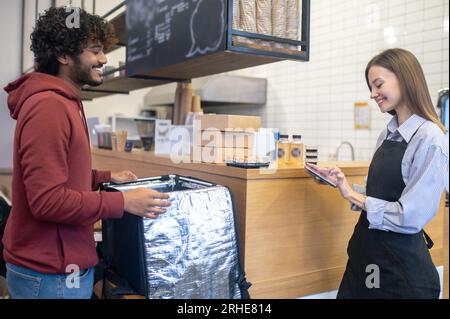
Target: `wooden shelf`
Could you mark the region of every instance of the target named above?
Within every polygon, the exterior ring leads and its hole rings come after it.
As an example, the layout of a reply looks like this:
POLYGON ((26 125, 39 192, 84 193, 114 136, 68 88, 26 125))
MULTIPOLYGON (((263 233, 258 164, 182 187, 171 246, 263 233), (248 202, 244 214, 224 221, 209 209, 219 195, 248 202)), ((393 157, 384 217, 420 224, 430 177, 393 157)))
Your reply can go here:
POLYGON ((247 54, 238 53, 230 51, 221 51, 210 55, 190 59, 180 63, 172 65, 144 74, 149 76, 169 78, 184 78, 188 79, 201 77, 251 67, 275 62, 282 61, 284 59, 262 56, 258 56, 247 54))
POLYGON ((107 96, 113 94, 129 94, 130 91, 166 84, 168 83, 168 81, 158 80, 143 79, 139 79, 123 77, 117 77, 110 79, 105 79, 103 84, 97 87, 93 87, 85 88, 80 91, 80 96, 82 100, 92 100, 96 98, 107 96))
MULTIPOLYGON (((227 2, 229 7, 225 10, 224 18, 227 22, 223 31, 223 43, 215 52, 191 58, 182 58, 178 55, 172 56, 172 52, 178 52, 177 47, 165 48, 154 56, 135 59, 128 65, 127 74, 133 76, 133 79, 125 78, 106 80, 102 86, 82 91, 83 98, 89 100, 114 93, 127 94, 133 90, 172 82, 181 81, 252 67, 286 60, 309 61, 309 46, 310 0, 302 0, 302 16, 301 41, 292 40, 259 34, 245 32, 232 29, 232 15, 225 14, 232 11, 232 1, 227 2), (264 46, 258 45, 259 41, 272 42, 283 49, 279 49, 272 46, 264 46), (135 79, 138 77, 153 77, 161 80, 135 79), (237 39, 248 39, 243 43, 235 43, 237 39), (287 49, 293 47, 299 47, 304 51, 287 49), (170 59, 165 59, 166 55, 170 55, 170 59)), ((114 25, 117 37, 119 41, 116 47, 107 51, 107 53, 119 47, 127 45, 126 12, 122 12, 109 21, 114 25)), ((139 25, 130 31, 136 33, 143 31, 139 25)), ((178 39, 173 35, 172 42, 178 39)), ((178 29, 174 27, 179 33, 181 29, 178 25, 178 29)), ((146 37, 141 35, 141 41, 146 37)), ((178 37, 185 35, 181 32, 178 37)), ((139 46, 136 50, 143 50, 139 46)), ((177 46, 180 42, 174 42, 177 46)))
MULTIPOLYGON (((173 20, 171 27, 178 32, 170 34, 169 39, 160 43, 149 38, 144 29, 137 25, 128 30, 136 40, 129 48, 133 58, 129 62, 127 66, 127 75, 142 75, 166 78, 191 79, 287 60, 300 61, 309 61, 310 25, 310 0, 301 0, 301 26, 299 33, 300 40, 296 40, 261 34, 245 32, 233 28, 233 1, 227 1, 227 6, 223 12, 211 6, 211 16, 222 15, 223 20, 205 16, 202 23, 211 23, 211 29, 216 30, 215 36, 221 36, 220 41, 215 43, 216 47, 205 52, 200 50, 187 56, 178 52, 185 52, 190 42, 186 43, 185 38, 192 35, 193 29, 189 34, 185 30, 191 21, 186 18, 189 14, 185 15, 183 19, 173 20), (259 45, 266 42, 271 45, 259 45), (151 45, 145 41, 153 41, 151 45)), ((198 29, 194 40, 204 45, 210 41, 211 34, 202 29, 198 29)), ((158 12, 155 17, 155 21, 164 21, 164 12, 158 12)), ((118 19, 117 22, 123 21, 124 24, 126 20, 118 19)), ((118 26, 119 30, 124 27, 118 26)), ((126 32, 121 35, 126 36, 126 32)))

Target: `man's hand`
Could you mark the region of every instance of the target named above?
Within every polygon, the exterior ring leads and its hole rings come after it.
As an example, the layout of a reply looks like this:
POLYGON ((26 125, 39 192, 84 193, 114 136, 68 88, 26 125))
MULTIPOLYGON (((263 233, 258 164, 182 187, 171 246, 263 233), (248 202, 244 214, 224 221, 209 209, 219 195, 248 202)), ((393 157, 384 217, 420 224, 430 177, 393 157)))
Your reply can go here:
POLYGON ((167 200, 169 197, 169 195, 164 193, 160 193, 154 190, 142 188, 137 189, 131 190, 123 193, 124 199, 124 208, 126 212, 139 216, 144 217, 155 219, 161 214, 166 212, 165 206, 166 208, 172 204, 167 200))
POLYGON ((135 174, 128 170, 123 170, 125 171, 116 172, 112 172, 111 175, 111 182, 118 184, 120 184, 137 180, 137 176, 135 174))

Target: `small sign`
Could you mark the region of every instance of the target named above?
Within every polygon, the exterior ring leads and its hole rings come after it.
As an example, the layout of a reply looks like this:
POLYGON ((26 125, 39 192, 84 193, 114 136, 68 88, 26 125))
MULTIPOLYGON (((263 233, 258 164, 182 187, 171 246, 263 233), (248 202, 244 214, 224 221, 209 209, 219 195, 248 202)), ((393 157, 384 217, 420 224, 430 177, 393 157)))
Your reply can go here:
POLYGON ((354 115, 355 129, 370 129, 371 125, 371 118, 370 107, 368 102, 355 102, 354 105, 354 115))
POLYGON ((171 126, 171 120, 156 120, 155 127, 155 154, 164 155, 169 155, 171 151, 171 142, 170 138, 171 126))

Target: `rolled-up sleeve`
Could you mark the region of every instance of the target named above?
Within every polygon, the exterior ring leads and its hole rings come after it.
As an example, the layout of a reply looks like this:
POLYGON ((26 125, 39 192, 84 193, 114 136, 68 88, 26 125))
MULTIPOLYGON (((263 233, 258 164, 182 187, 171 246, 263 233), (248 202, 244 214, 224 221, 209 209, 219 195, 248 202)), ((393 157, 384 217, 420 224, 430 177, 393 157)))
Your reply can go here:
POLYGON ((440 146, 433 145, 422 150, 418 150, 411 165, 409 177, 404 190, 400 198, 397 202, 390 202, 368 196, 365 202, 368 220, 370 224, 369 228, 410 234, 419 232, 435 215, 437 212, 441 196, 445 186, 448 167, 448 153, 443 150, 440 146))
MULTIPOLYGON (((357 184, 352 184, 352 187, 354 191, 363 195, 366 195, 366 186, 364 186, 357 184)), ((359 211, 359 212, 363 209, 356 204, 350 203, 350 209, 353 211, 359 211)), ((367 181, 367 175, 365 179, 364 185, 366 185, 367 181)))

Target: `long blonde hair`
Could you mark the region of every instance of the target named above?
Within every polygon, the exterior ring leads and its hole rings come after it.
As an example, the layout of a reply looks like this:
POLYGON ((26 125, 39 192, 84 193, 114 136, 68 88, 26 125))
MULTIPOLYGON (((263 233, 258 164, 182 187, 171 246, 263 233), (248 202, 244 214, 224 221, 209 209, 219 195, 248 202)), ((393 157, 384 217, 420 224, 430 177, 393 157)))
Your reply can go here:
MULTIPOLYGON (((431 99, 425 77, 421 66, 416 57, 410 52, 406 50, 398 48, 385 50, 373 58, 368 64, 365 71, 365 77, 370 91, 371 87, 369 82, 368 75, 370 68, 375 65, 387 69, 395 74, 399 81, 402 98, 405 103, 413 113, 433 122, 445 133, 446 129, 440 121, 431 99)), ((396 114, 393 110, 390 114, 396 114)))

